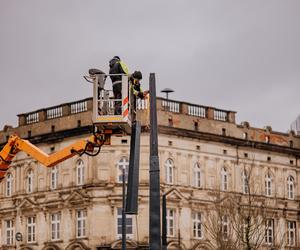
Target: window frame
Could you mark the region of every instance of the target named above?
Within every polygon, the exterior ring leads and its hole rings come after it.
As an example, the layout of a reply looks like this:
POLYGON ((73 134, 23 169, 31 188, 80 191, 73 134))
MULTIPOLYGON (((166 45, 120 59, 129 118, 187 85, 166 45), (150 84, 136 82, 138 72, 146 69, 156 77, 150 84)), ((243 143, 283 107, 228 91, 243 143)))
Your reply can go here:
POLYGON ((295 196, 295 184, 294 177, 290 175, 289 175, 287 179, 287 196, 288 196, 287 198, 291 200, 294 200, 295 196))
POLYGON ((176 223, 175 225, 176 221, 176 210, 173 208, 167 208, 166 214, 167 228, 167 237, 175 237, 176 223))
POLYGON ((13 245, 14 243, 14 220, 10 219, 11 220, 5 220, 5 239, 6 245, 13 245))
POLYGON ((194 239, 203 239, 203 226, 202 219, 203 221, 203 216, 201 212, 193 212, 192 215, 193 234, 192 234, 194 239))
POLYGON ((272 193, 273 186, 272 175, 268 172, 265 176, 265 195, 268 197, 272 197, 273 195, 273 191, 272 193))
POLYGON ((87 213, 86 209, 76 210, 76 238, 83 238, 87 236, 86 232, 87 218, 87 213))
POLYGON ((164 165, 165 171, 165 180, 166 184, 174 184, 174 176, 175 170, 174 161, 170 158, 169 158, 165 161, 164 165))
POLYGON ((84 180, 85 176, 84 172, 85 170, 85 166, 84 162, 81 158, 76 161, 76 185, 79 186, 84 185, 84 180))
POLYGON ((57 189, 58 177, 58 168, 59 167, 55 166, 53 167, 52 168, 50 174, 50 190, 53 190, 57 189))
POLYGON ((224 241, 225 239, 225 241, 229 239, 229 217, 226 213, 225 215, 223 215, 221 219, 222 221, 222 235, 224 241))
POLYGON ((199 188, 201 188, 202 184, 201 177, 201 168, 199 163, 197 163, 199 162, 195 163, 193 171, 194 176, 193 181, 194 181, 193 186, 199 188))
POLYGON ((121 157, 117 164, 117 181, 118 183, 122 183, 123 181, 123 168, 125 168, 125 181, 127 184, 128 178, 129 165, 129 161, 128 157, 124 156, 122 157, 121 157))
MULTIPOLYGON (((133 217, 132 215, 126 214, 126 238, 129 239, 133 239, 134 237, 134 232, 133 217)), ((116 234, 118 239, 121 239, 122 237, 122 209, 121 207, 117 207, 116 210, 117 217, 116 220, 116 234)))
POLYGON ((292 247, 296 246, 297 231, 296 226, 296 221, 287 221, 287 246, 292 247), (291 233, 294 236, 292 237, 291 238, 291 233))
POLYGON ((228 191, 228 171, 226 167, 222 167, 221 172, 221 191, 228 191))
POLYGON ((266 219, 265 224, 265 243, 268 245, 272 245, 274 242, 274 220, 272 219, 266 219))
POLYGON ((27 226, 26 224, 27 232, 27 243, 35 243, 36 241, 36 216, 30 216, 28 217, 27 218, 27 226))
POLYGON ((51 223, 51 241, 53 241, 60 240, 61 236, 61 213, 52 213, 50 216, 51 220, 50 225, 51 223))
POLYGON ((6 191, 5 193, 6 197, 11 197, 13 192, 13 178, 14 180, 12 173, 8 173, 6 177, 6 191))
POLYGON ((32 169, 30 169, 27 171, 26 178, 26 192, 28 193, 32 193, 33 191, 33 185, 34 181, 33 183, 34 179, 33 181, 34 177, 34 174, 32 169))

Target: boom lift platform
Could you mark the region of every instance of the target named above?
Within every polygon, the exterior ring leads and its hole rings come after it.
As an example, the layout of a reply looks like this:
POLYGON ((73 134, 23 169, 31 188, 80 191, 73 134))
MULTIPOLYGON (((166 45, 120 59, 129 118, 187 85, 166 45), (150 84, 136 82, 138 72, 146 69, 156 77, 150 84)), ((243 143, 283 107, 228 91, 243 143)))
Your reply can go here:
MULTIPOLYGON (((27 140, 22 139, 16 135, 12 135, 0 152, 0 181, 3 179, 13 159, 18 152, 23 151, 47 167, 51 167, 75 155, 87 154, 91 156, 97 155, 100 151, 103 145, 110 145, 110 139, 112 135, 124 135, 131 134, 131 128, 132 124, 131 117, 130 96, 128 85, 128 76, 122 75, 122 99, 114 99, 111 90, 104 89, 106 79, 109 75, 104 74, 101 70, 92 69, 89 76, 84 76, 85 79, 93 84, 93 135, 86 139, 78 141, 63 149, 50 155, 43 152, 27 140), (116 105, 121 105, 121 114, 116 114, 115 109, 116 105)), ((134 161, 139 158, 139 150, 135 151, 137 155, 129 157, 134 161)), ((139 135, 135 134, 134 140, 138 140, 137 146, 139 147, 139 135)), ((137 124, 134 120, 134 126, 137 124)))
POLYGON ((88 82, 93 83, 93 121, 94 125, 100 130, 108 128, 116 132, 121 130, 127 134, 131 134, 131 128, 132 122, 131 118, 132 108, 130 105, 131 96, 129 92, 128 81, 128 76, 121 74, 115 74, 114 76, 121 76, 122 94, 122 99, 115 99, 113 96, 112 90, 105 89, 105 84, 107 77, 114 75, 111 74, 107 75, 103 72, 99 70, 95 69, 89 69, 89 76, 83 76, 88 82), (117 114, 116 109, 119 105, 120 109, 120 114, 117 114))

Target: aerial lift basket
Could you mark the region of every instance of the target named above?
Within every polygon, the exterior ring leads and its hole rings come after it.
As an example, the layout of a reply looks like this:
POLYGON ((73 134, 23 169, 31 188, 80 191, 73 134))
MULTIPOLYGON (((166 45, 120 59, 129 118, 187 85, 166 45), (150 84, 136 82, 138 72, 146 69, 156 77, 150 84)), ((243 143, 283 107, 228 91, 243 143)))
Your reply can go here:
POLYGON ((100 129, 104 129, 121 130, 128 134, 132 133, 131 132, 131 117, 130 98, 128 84, 128 75, 121 75, 122 94, 121 99, 115 99, 112 90, 108 90, 104 83, 109 75, 98 73, 90 76, 85 76, 86 80, 93 83, 93 122, 96 127, 100 129))

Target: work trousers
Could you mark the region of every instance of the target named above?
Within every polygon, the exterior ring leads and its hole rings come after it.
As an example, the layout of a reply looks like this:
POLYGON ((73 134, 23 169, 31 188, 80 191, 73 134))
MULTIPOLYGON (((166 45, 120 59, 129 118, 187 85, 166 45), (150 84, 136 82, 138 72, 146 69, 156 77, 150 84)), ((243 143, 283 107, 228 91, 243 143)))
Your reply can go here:
MULTIPOLYGON (((122 82, 116 82, 114 83, 113 84, 113 89, 114 99, 118 99, 122 100, 122 82)), ((114 114, 117 115, 121 115, 122 113, 122 101, 115 101, 115 109, 114 114)))

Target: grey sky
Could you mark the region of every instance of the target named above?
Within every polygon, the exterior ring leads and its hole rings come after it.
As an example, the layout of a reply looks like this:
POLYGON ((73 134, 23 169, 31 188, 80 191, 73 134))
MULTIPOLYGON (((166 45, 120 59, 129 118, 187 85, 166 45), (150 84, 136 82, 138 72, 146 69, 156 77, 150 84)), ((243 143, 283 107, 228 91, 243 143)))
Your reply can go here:
POLYGON ((177 91, 170 98, 237 111, 237 123, 247 119, 252 126, 259 127, 270 125, 276 130, 284 132, 288 130, 290 124, 300 112, 300 69, 300 0, 249 0, 241 1, 221 0, 217 1, 209 0, 182 1, 172 0, 157 1, 153 0, 111 1, 56 0, 32 1, 0 0, 0 82, 1 86, 0 113, 0 130, 7 124, 17 125, 17 114, 63 103, 91 96, 91 87, 81 78, 91 66, 108 71, 108 60, 115 55, 119 55, 128 65, 131 70, 139 69, 144 73, 143 86, 148 89, 149 72, 156 72, 158 92, 167 86, 177 91))

